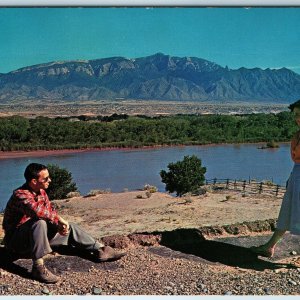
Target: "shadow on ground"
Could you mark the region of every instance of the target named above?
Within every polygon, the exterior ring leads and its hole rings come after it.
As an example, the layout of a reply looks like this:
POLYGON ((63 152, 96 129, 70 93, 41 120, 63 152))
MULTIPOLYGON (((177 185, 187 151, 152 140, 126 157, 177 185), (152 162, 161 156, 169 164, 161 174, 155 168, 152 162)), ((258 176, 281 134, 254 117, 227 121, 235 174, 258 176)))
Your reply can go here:
MULTIPOLYGON (((51 271, 58 275, 60 275, 71 270, 77 272, 88 272, 92 268, 97 269, 114 271, 119 268, 118 262, 110 262, 98 263, 91 254, 82 252, 68 247, 62 247, 53 249, 60 255, 50 255, 45 259, 47 268, 51 271)), ((26 278, 31 278, 31 274, 32 262, 28 255, 24 255, 20 256, 9 253, 4 247, 0 247, 0 268, 9 272, 20 276, 26 278)))
POLYGON ((264 243, 268 238, 268 236, 246 237, 241 237, 225 238, 214 240, 206 240, 198 230, 194 229, 178 229, 170 232, 160 232, 161 238, 160 245, 165 247, 153 247, 149 249, 149 251, 158 255, 172 257, 178 257, 196 260, 198 259, 204 262, 211 263, 218 263, 230 266, 251 269, 259 271, 262 271, 266 269, 289 268, 295 268, 293 265, 278 263, 275 261, 258 257, 257 255, 250 251, 249 247, 255 245, 264 243), (192 259, 191 255, 194 256, 192 259))
POLYGON ((27 268, 14 263, 14 262, 17 258, 17 257, 7 252, 5 248, 4 247, 0 247, 0 268, 9 272, 15 274, 19 275, 25 278, 30 278, 30 273, 29 273, 27 268))
MULTIPOLYGON (((229 266, 262 271, 266 269, 291 268, 295 268, 295 266, 278 262, 278 260, 289 256, 291 251, 296 251, 299 255, 300 251, 300 236, 286 235, 281 243, 278 245, 275 257, 271 260, 259 257, 248 249, 251 247, 265 243, 269 239, 269 235, 243 236, 238 236, 223 238, 220 237, 213 240, 206 239, 200 231, 196 229, 178 229, 170 232, 138 233, 127 236, 118 236, 111 239, 111 246, 115 247, 118 243, 121 245, 141 245, 148 246, 147 250, 154 254, 166 257, 177 258, 198 261, 207 264, 221 264, 229 266)), ((117 271, 120 266, 118 262, 100 263, 96 263, 93 256, 68 247, 54 249, 61 255, 46 257, 46 263, 47 267, 56 274, 62 274, 69 271, 83 272, 87 272, 92 268, 103 270, 117 271)), ((2 247, 0 247, 0 268, 26 278, 30 278, 31 264, 29 257, 17 257, 10 254, 2 247)))

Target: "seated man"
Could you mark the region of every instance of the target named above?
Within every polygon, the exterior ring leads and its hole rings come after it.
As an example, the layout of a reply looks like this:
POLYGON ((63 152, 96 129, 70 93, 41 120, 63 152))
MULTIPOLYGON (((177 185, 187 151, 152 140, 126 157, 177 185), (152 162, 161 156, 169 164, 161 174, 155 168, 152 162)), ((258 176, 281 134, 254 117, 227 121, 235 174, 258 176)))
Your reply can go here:
POLYGON ((78 249, 89 251, 96 257, 99 262, 111 261, 119 259, 126 253, 116 253, 113 248, 96 241, 76 224, 70 224, 60 216, 52 206, 45 191, 48 187, 51 180, 46 166, 36 163, 32 163, 27 166, 24 174, 26 182, 23 186, 15 190, 8 202, 4 213, 3 226, 5 233, 5 247, 10 251, 17 254, 30 254, 33 260, 32 277, 37 280, 47 283, 54 283, 58 281, 59 277, 51 273, 44 265, 43 257, 52 252, 51 246, 58 246, 62 245, 75 247, 78 249))

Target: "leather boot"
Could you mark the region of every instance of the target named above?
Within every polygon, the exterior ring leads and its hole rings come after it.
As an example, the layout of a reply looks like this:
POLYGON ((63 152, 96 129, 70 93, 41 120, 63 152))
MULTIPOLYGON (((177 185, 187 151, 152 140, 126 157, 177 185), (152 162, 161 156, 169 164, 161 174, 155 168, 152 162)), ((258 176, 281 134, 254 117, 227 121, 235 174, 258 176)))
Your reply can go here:
POLYGON ((124 252, 116 252, 113 248, 109 246, 105 246, 96 251, 95 255, 96 255, 98 261, 101 262, 106 262, 119 260, 121 258, 127 254, 124 252))
POLYGON ((60 278, 52 273, 42 264, 38 265, 33 265, 32 270, 32 276, 34 279, 44 283, 54 283, 58 282, 60 278))

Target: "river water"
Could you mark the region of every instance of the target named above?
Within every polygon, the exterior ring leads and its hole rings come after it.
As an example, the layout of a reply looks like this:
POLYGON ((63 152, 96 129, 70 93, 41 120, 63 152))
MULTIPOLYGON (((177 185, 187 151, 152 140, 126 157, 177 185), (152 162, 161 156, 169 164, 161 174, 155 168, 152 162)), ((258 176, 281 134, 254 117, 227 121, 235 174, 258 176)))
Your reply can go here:
POLYGON ((159 171, 167 168, 168 163, 182 160, 185 155, 197 155, 202 161, 202 166, 207 167, 206 179, 216 178, 221 179, 244 179, 271 180, 277 184, 284 185, 290 173, 293 164, 290 158, 289 149, 289 144, 281 144, 279 149, 258 149, 258 144, 243 144, 241 145, 186 146, 144 149, 122 150, 92 151, 55 155, 42 157, 12 158, 0 160, 0 209, 4 207, 13 189, 19 186, 24 182, 23 173, 26 166, 32 162, 56 164, 70 171, 80 191, 83 195, 94 189, 109 189, 113 192, 119 192, 125 189, 134 190, 142 188, 146 183, 157 186, 160 191, 164 191, 165 186, 161 181, 159 171))

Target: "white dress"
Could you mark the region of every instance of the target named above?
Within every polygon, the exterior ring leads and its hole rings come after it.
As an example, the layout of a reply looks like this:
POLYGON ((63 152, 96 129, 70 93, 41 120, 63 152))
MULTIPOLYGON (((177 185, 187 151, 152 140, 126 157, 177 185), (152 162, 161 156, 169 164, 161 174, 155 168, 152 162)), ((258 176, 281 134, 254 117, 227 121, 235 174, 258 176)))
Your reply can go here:
POLYGON ((300 235, 300 163, 295 163, 291 174, 289 178, 286 192, 283 198, 282 204, 277 222, 277 229, 289 231, 293 234, 300 235))

